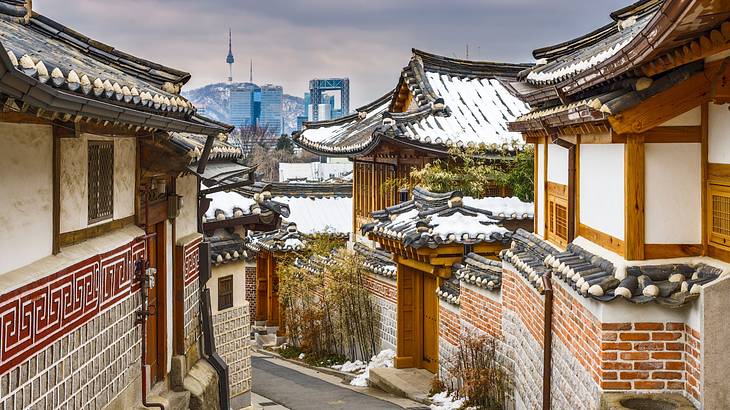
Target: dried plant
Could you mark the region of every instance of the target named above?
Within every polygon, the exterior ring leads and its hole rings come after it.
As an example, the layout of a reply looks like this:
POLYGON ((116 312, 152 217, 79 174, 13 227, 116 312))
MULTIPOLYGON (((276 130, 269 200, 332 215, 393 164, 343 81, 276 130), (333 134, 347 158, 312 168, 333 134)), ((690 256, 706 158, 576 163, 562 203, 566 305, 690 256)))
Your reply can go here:
POLYGON ((458 397, 466 399, 466 404, 480 409, 496 410, 505 408, 508 400, 511 384, 509 373, 498 359, 498 344, 495 338, 485 334, 467 333, 461 337, 458 347, 447 363, 447 370, 452 379, 452 390, 456 391, 458 397))
POLYGON ((314 273, 295 267, 293 259, 286 261, 282 260, 278 263, 277 272, 279 276, 279 297, 285 313, 285 321, 290 342, 309 355, 319 358, 335 355, 342 356, 352 360, 368 358, 377 353, 378 344, 379 312, 364 284, 364 275, 363 262, 360 257, 341 248, 335 252, 331 251, 342 244, 321 237, 311 241, 307 252, 296 255, 303 259, 311 256, 332 257, 332 262, 324 267, 324 272, 314 273))

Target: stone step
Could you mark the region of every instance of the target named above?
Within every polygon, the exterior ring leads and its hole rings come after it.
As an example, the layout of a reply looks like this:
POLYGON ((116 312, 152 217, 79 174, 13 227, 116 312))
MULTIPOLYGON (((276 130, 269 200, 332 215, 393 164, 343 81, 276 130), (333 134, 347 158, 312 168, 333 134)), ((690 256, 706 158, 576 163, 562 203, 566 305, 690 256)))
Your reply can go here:
POLYGON ((254 323, 254 327, 258 326, 261 327, 265 327, 267 323, 267 321, 263 320, 265 321, 255 321, 254 323))
POLYGON ((431 388, 434 375, 425 369, 420 369, 412 368, 406 369, 384 368, 372 368, 369 373, 369 384, 390 393, 423 403, 429 403, 428 396, 431 388))
POLYGON ((255 342, 256 346, 260 348, 265 347, 272 347, 277 346, 277 338, 276 334, 256 334, 255 337, 255 342))

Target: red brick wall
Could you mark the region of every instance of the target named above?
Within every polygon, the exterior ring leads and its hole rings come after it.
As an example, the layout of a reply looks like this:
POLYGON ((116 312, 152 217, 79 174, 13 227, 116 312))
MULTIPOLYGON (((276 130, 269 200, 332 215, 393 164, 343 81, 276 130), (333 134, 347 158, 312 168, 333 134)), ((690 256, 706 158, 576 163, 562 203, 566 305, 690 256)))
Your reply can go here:
MULTIPOLYGON (((502 337, 502 304, 477 291, 472 290, 462 283, 460 294, 460 313, 461 319, 478 329, 491 335, 498 338, 502 337)), ((498 292, 485 290, 484 292, 494 292, 496 297, 498 292)))
POLYGON ((246 266, 244 271, 245 295, 245 300, 249 302, 250 324, 254 325, 255 320, 256 304, 256 266, 246 266))
POLYGON ((459 315, 451 310, 443 306, 444 302, 440 302, 439 311, 439 337, 445 340, 453 346, 458 346, 461 333, 461 328, 459 315))
MULTIPOLYGON (((578 295, 554 282, 553 329, 554 335, 593 377, 596 383, 604 390, 667 390, 684 391, 699 401, 701 377, 700 336, 699 332, 682 323, 631 322, 619 323, 601 323, 578 299, 578 295)), ((504 307, 516 313, 538 343, 543 344, 543 298, 518 273, 505 269, 503 273, 502 296, 504 307)), ((462 287, 462 312, 465 304, 464 292, 462 287)))
POLYGON ((685 390, 692 396, 699 400, 699 379, 700 375, 699 354, 699 333, 681 323, 634 322, 636 323, 602 323, 602 389, 610 390, 685 390))
POLYGON ((523 323, 535 339, 543 347, 544 306, 543 299, 519 274, 507 269, 503 269, 502 285, 501 286, 503 307, 517 313, 523 323))
POLYGON ((557 283, 554 283, 553 314, 553 335, 561 340, 566 347, 588 372, 592 375, 595 382, 599 384, 601 347, 600 333, 601 329, 599 322, 575 297, 580 297, 569 293, 557 283))

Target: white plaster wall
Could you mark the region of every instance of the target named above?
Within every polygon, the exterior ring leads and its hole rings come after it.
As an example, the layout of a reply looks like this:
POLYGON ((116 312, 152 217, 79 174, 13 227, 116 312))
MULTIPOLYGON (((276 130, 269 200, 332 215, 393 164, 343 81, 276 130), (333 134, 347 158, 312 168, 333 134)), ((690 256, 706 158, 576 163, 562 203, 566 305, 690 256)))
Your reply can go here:
POLYGON ((582 144, 580 148, 580 172, 579 181, 580 219, 581 223, 595 229, 620 239, 624 239, 624 144, 582 144))
POLYGON ((135 214, 135 181, 136 159, 136 139, 132 138, 114 138, 114 206, 113 219, 120 219, 131 216, 135 214))
POLYGON ((709 104, 708 117, 708 162, 713 163, 730 164, 730 112, 728 109, 730 105, 726 104, 721 105, 709 104))
POLYGON ((568 185, 568 150, 555 144, 548 144, 548 157, 547 161, 548 169, 548 181, 566 185, 568 185))
MULTIPOLYGON (((114 140, 114 204, 113 219, 121 219, 135 214, 134 202, 136 151, 134 138, 111 138, 87 134, 83 134, 78 138, 65 138, 61 140, 61 169, 60 182, 61 222, 60 227, 61 233, 70 232, 86 228, 88 224, 88 140, 114 140)), ((96 223, 99 224, 109 222, 109 219, 96 223)))
POLYGON ((697 126, 701 125, 701 107, 698 106, 684 113, 677 116, 660 125, 662 126, 697 126))
POLYGON ((0 158, 0 253, 0 274, 7 272, 40 259, 52 253, 52 134, 50 126, 21 124, 0 123, 0 143, 5 149, 0 158))
POLYGON ((545 211, 544 207, 545 189, 544 167, 545 168, 544 144, 536 144, 537 156, 537 164, 534 165, 537 167, 537 193, 535 201, 538 204, 537 209, 537 233, 540 237, 544 237, 545 232, 545 211))
POLYGON ((180 210, 179 216, 176 219, 176 232, 179 237, 183 237, 191 234, 197 232, 197 188, 198 178, 193 175, 189 175, 176 178, 176 188, 177 194, 183 196, 183 206, 180 210))
POLYGON ((233 275, 233 307, 238 307, 245 304, 245 267, 252 265, 241 261, 212 266, 212 275, 206 285, 210 291, 211 297, 211 303, 212 313, 217 315, 218 311, 218 279, 226 276, 233 275))
POLYGON ((683 143, 681 144, 645 144, 645 242, 652 244, 696 244, 701 243, 701 143, 683 143), (679 217, 683 223, 676 223, 679 217))

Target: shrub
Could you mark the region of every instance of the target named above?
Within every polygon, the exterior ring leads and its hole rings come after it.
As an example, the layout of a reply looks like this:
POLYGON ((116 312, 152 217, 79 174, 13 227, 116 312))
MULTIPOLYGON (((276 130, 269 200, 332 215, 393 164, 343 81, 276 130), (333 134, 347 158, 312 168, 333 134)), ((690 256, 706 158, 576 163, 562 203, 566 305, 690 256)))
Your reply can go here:
POLYGON ((496 410, 505 408, 509 395, 511 384, 509 373, 499 361, 497 356, 497 342, 492 336, 467 333, 460 338, 458 349, 450 358, 447 367, 447 371, 452 377, 452 389, 456 391, 458 397, 466 399, 466 404, 481 409, 496 410))

